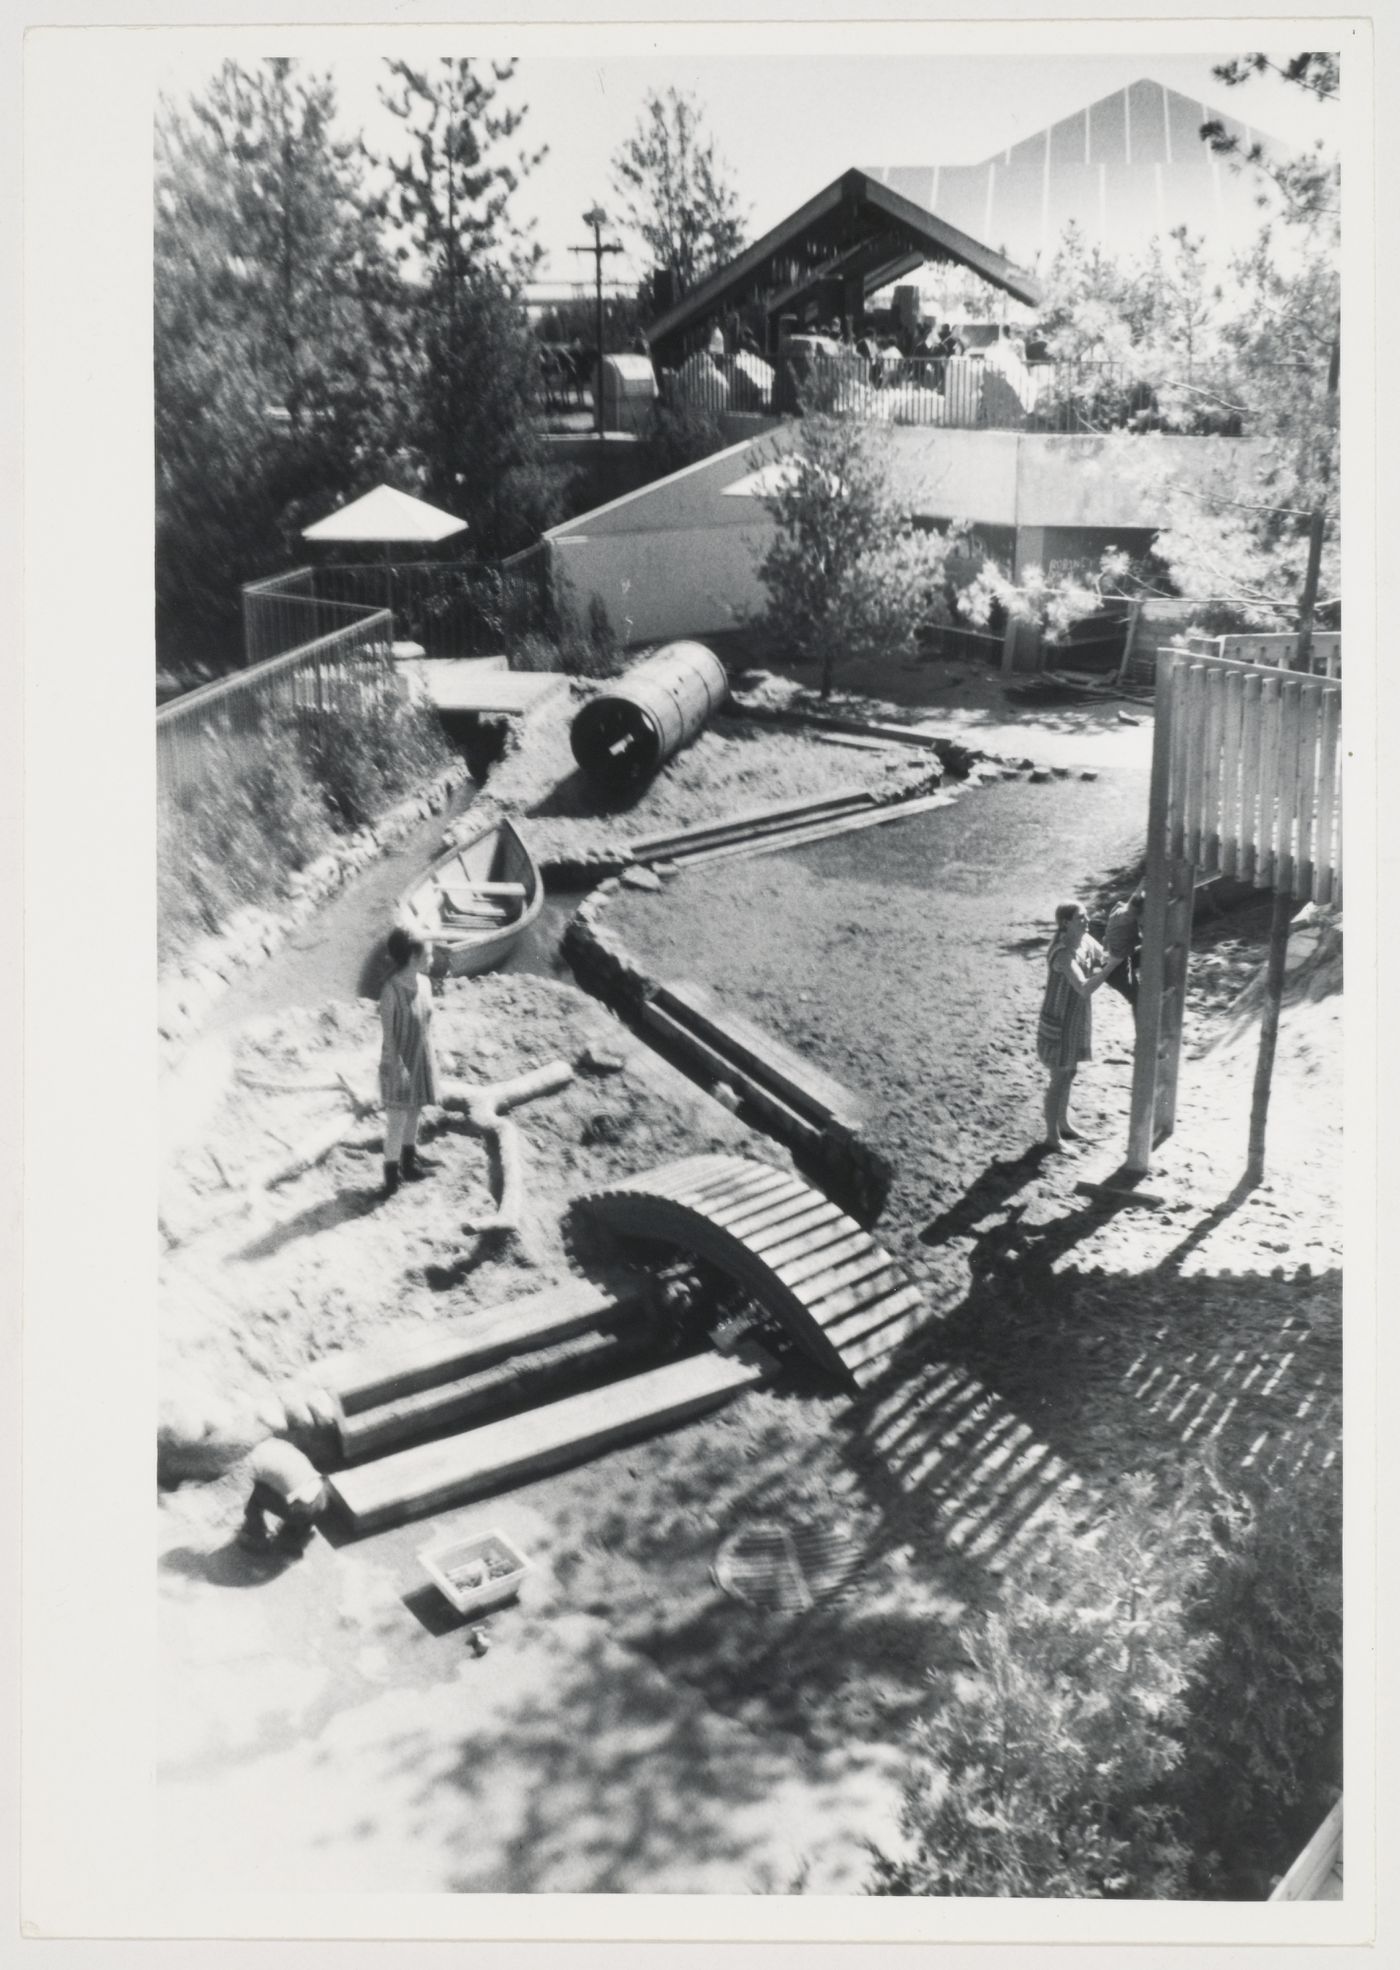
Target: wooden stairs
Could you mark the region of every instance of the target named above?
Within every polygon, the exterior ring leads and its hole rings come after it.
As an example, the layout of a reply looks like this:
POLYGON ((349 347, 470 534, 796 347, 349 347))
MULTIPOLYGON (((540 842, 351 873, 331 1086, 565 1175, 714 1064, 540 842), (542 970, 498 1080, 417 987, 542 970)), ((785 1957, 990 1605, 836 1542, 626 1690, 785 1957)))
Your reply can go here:
POLYGON ((920 1325, 927 1309, 923 1291, 854 1219, 805 1182, 783 1170, 726 1153, 687 1158, 580 1199, 583 1207, 623 1234, 672 1243, 722 1269, 775 1316, 813 1358, 849 1386, 860 1387, 872 1380, 888 1356, 920 1325))
POLYGON ((712 1351, 664 1360, 666 1337, 652 1316, 646 1284, 630 1280, 615 1290, 577 1280, 447 1325, 398 1348, 377 1348, 322 1364, 323 1383, 336 1398, 341 1449, 350 1466, 327 1480, 352 1530, 366 1532, 538 1477, 620 1443, 687 1420, 770 1378, 776 1366, 762 1351, 742 1343, 733 1354, 712 1351), (506 1405, 516 1412, 480 1419, 506 1405))

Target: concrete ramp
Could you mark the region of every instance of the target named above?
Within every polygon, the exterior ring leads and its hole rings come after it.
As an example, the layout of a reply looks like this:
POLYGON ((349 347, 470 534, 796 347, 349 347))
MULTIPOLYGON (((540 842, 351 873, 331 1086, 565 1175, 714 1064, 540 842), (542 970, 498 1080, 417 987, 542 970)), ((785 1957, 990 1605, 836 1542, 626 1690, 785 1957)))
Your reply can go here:
POLYGON ((631 1178, 580 1200, 581 1207, 620 1233, 672 1243, 725 1271, 777 1318, 812 1357, 849 1386, 859 1387, 871 1380, 891 1352, 921 1323, 927 1308, 922 1290, 858 1223, 806 1182, 786 1171, 730 1154, 712 1154, 685 1159, 631 1178))

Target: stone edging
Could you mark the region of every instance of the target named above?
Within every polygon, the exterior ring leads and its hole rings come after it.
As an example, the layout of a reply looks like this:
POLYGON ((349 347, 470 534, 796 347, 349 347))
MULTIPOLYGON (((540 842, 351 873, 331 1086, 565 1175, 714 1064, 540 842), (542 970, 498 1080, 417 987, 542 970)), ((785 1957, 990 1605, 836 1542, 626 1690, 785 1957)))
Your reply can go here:
MULTIPOLYGON (((622 888, 625 878, 610 875, 586 897, 565 928, 561 948, 580 984, 630 1023, 640 1023, 644 1005, 663 982, 647 974, 621 941, 599 922, 610 900, 622 888)), ((873 1224, 883 1208, 894 1173, 892 1164, 860 1133, 829 1117, 824 1127, 803 1127, 800 1140, 789 1137, 773 1118, 765 1118, 762 1132, 783 1141, 789 1149, 799 1151, 809 1166, 818 1170, 829 1193, 864 1224, 873 1224)))
POLYGON ((195 1038, 210 1010, 238 974, 260 964, 354 875, 399 842, 423 820, 442 812, 467 775, 458 763, 440 773, 385 812, 374 823, 337 844, 288 878, 288 898, 278 910, 249 907, 236 913, 222 931, 199 940, 162 971, 158 979, 157 1024, 160 1037, 170 1046, 180 1046, 195 1038))

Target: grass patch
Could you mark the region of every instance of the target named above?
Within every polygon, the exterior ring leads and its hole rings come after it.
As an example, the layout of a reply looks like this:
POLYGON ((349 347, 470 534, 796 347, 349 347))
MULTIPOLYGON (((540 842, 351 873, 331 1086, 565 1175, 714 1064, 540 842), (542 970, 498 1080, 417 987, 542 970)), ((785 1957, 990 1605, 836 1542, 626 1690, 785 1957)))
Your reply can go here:
POLYGON ((338 838, 367 825, 414 786, 452 760, 434 714, 390 691, 354 715, 334 711, 299 729, 293 721, 266 715, 231 747, 219 775, 182 788, 162 811, 158 833, 158 956, 165 963, 202 935, 217 933, 241 907, 272 905, 286 894, 287 879, 338 838))

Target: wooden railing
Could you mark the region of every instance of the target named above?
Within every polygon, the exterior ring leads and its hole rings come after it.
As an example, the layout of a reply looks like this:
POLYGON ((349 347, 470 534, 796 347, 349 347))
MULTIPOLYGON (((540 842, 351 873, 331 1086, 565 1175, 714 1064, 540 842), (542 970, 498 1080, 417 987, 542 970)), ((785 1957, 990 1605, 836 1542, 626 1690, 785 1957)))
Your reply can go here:
MULTIPOLYGON (((356 611, 357 619, 232 675, 196 689, 160 708, 156 713, 157 800, 167 813, 181 791, 214 779, 258 732, 287 724, 295 728, 328 713, 355 713, 396 687, 391 656, 392 617, 382 610, 356 611)), ((294 620, 297 605, 307 606, 307 598, 292 593, 267 602, 286 606, 288 623, 294 620)))

